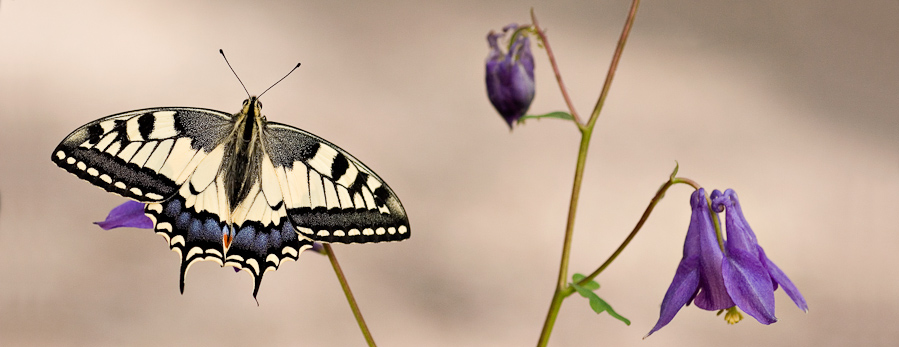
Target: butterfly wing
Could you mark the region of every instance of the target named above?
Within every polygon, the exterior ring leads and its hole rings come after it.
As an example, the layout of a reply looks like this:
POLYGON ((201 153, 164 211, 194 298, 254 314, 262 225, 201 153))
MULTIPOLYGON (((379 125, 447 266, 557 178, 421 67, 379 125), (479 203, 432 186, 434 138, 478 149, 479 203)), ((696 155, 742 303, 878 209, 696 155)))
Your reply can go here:
POLYGON ((103 189, 142 202, 159 202, 173 196, 192 170, 230 131, 231 116, 223 112, 196 108, 151 108, 122 113, 106 117, 84 125, 70 134, 57 146, 52 155, 52 159, 58 166, 103 189))
POLYGON ((289 220, 300 236, 314 241, 352 243, 361 243, 404 240, 410 237, 409 222, 404 208, 391 188, 373 171, 341 148, 315 135, 287 125, 269 122, 264 130, 264 145, 266 152, 261 173, 264 191, 266 181, 278 182, 277 186, 271 185, 269 190, 280 190, 289 220))
POLYGON ((274 220, 245 220, 236 225, 228 224, 230 212, 224 200, 224 179, 219 170, 226 154, 225 146, 233 126, 232 116, 224 112, 197 108, 172 107, 143 109, 109 116, 87 124, 74 131, 59 144, 52 155, 53 161, 62 168, 103 189, 145 203, 145 212, 154 222, 155 231, 163 236, 181 259, 180 289, 183 293, 185 273, 195 261, 207 260, 247 270, 254 277, 256 296, 263 273, 277 268, 284 259, 296 260, 301 250, 311 247, 312 242, 298 237, 286 214, 274 220), (224 250, 223 239, 231 226, 237 229, 226 255, 224 250))

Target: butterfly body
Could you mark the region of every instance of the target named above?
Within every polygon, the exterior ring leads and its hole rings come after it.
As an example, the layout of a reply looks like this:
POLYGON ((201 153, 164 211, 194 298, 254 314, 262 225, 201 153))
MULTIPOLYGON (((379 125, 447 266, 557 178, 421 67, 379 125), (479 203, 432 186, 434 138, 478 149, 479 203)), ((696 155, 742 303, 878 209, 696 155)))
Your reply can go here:
POLYGON ((286 259, 294 260, 315 241, 326 242, 359 243, 403 240, 409 237, 409 226, 405 211, 395 194, 373 171, 339 147, 313 134, 282 124, 265 121, 258 98, 251 97, 244 101, 241 111, 232 115, 220 111, 186 107, 170 107, 143 109, 109 116, 84 125, 65 138, 53 152, 52 159, 58 166, 103 189, 145 203, 145 214, 153 220, 155 229, 181 257, 181 291, 187 270, 196 261, 207 260, 247 270, 255 279, 254 297, 258 291, 264 272, 274 270, 286 259))

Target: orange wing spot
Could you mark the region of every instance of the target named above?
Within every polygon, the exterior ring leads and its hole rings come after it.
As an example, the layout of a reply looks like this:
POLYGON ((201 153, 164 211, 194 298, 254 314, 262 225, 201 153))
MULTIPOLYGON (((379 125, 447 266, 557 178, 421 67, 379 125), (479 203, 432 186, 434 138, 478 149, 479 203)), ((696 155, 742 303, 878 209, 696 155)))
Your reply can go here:
POLYGON ((224 248, 229 248, 232 241, 233 241, 233 237, 229 234, 224 234, 223 236, 223 240, 224 248))

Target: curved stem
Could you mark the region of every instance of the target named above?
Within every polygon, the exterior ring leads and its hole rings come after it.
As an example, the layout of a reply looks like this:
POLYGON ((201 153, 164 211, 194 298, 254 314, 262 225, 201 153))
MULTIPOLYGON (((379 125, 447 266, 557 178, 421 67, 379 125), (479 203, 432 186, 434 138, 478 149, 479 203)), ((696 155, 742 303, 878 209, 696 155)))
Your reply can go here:
POLYGON ((534 29, 546 50, 548 57, 564 100, 579 129, 583 131, 583 124, 569 96, 563 80, 557 63, 548 40, 543 29, 540 27, 532 7, 531 12, 531 16, 534 29))
POLYGON ((364 336, 368 346, 375 347, 376 345, 360 311, 346 279, 333 251, 332 247, 327 243, 322 243, 324 249, 335 272, 356 320, 364 336))
MULTIPOLYGON (((694 187, 695 190, 701 187, 690 179, 682 178, 676 178, 672 177, 662 185, 652 199, 638 222, 632 231, 621 244, 606 261, 590 274, 576 284, 583 286, 593 280, 613 262, 617 257, 630 243, 648 219, 654 208, 661 200, 664 196, 668 188, 678 183, 688 184, 694 187)), ((564 290, 563 295, 567 297, 574 293, 575 289, 570 286, 564 290)))

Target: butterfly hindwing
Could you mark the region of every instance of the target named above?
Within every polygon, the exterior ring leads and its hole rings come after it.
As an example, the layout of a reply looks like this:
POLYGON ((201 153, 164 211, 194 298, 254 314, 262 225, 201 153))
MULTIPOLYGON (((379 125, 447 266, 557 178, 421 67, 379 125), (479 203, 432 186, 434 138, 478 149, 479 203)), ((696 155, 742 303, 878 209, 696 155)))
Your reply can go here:
POLYGON ((264 131, 266 154, 263 163, 271 162, 271 168, 262 167, 263 186, 270 177, 277 177, 288 217, 300 235, 313 241, 352 243, 361 243, 404 240, 410 236, 409 223, 404 208, 395 194, 371 169, 337 146, 315 135, 287 125, 270 122, 264 131))
POLYGON ((216 187, 220 184, 211 184, 209 188, 195 195, 183 189, 167 202, 146 204, 145 212, 154 221, 156 233, 163 235, 172 250, 179 254, 181 261, 180 288, 183 294, 185 276, 191 265, 198 261, 207 260, 245 270, 250 273, 254 280, 253 297, 258 293, 263 274, 268 271, 277 269, 284 260, 296 260, 302 251, 312 246, 312 242, 298 237, 289 220, 284 216, 276 223, 263 224, 255 221, 245 221, 237 228, 226 254, 223 245, 223 238, 230 233, 228 223, 223 222, 218 214, 211 212, 217 209, 217 203, 209 197, 217 196, 216 187))
POLYGON ((219 111, 194 108, 177 108, 152 108, 122 113, 102 118, 78 128, 64 139, 53 152, 52 159, 58 166, 103 189, 142 202, 160 202, 173 195, 187 177, 181 173, 190 172, 227 134, 232 116, 219 111))

